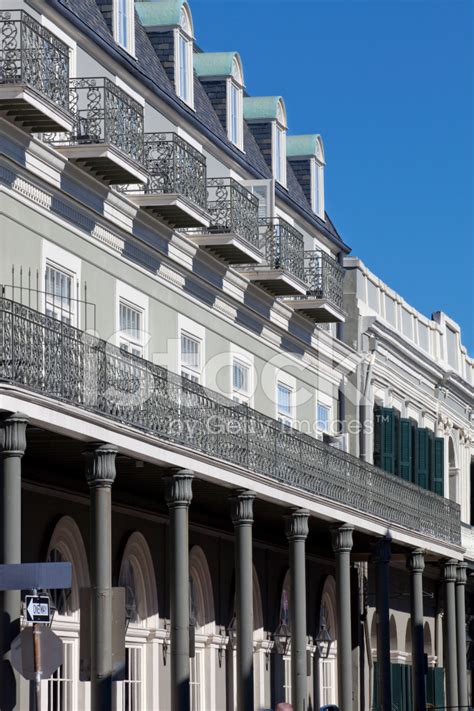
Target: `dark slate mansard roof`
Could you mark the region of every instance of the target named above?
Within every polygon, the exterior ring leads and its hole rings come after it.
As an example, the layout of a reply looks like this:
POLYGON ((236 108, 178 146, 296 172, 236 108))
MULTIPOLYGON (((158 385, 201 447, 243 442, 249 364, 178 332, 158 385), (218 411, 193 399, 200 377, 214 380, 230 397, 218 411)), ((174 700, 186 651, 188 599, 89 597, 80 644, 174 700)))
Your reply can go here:
MULTIPOLYGON (((213 141, 218 144, 257 179, 272 177, 271 172, 250 130, 244 120, 244 154, 231 143, 205 91, 198 78, 194 77, 194 112, 177 95, 137 15, 135 25, 135 58, 115 43, 111 28, 112 0, 47 0, 48 3, 75 24, 81 31, 99 44, 141 82, 146 85, 195 125, 213 141)), ((326 222, 320 220, 313 212, 288 160, 287 162, 287 189, 277 184, 276 189, 278 196, 301 214, 304 219, 311 223, 346 254, 351 250, 343 241, 326 212, 326 222)))

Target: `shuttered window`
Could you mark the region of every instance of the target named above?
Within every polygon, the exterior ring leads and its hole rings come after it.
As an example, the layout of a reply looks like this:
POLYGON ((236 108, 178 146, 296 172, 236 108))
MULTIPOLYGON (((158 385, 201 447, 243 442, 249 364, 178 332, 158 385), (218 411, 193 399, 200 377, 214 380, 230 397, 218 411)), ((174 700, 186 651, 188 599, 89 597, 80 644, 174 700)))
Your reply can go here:
POLYGON ((417 433, 416 473, 415 478, 415 483, 421 487, 427 489, 429 484, 430 443, 430 431, 426 428, 418 428, 417 433))
POLYGON ((374 463, 389 473, 395 473, 396 449, 396 417, 394 409, 377 406, 374 411, 374 463))
POLYGON ((444 438, 440 437, 435 437, 433 444, 433 463, 431 473, 431 490, 440 496, 444 496, 444 438))
POLYGON ((412 427, 412 423, 409 419, 401 418, 400 423, 399 467, 399 471, 401 478, 407 481, 413 481, 413 466, 412 427))

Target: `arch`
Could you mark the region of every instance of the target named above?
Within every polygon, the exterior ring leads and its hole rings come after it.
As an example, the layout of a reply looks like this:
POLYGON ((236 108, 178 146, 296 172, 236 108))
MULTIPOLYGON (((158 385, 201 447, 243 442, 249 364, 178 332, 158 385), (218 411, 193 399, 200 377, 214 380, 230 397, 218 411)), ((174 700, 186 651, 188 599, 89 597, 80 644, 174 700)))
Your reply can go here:
POLYGON ((411 618, 407 619, 407 624, 405 636, 405 650, 406 654, 411 654, 412 652, 412 635, 411 622, 411 618))
POLYGON ((182 30, 188 37, 192 38, 194 35, 192 16, 189 6, 187 2, 183 2, 180 12, 180 26, 182 30))
POLYGON ((276 114, 277 121, 286 129, 287 127, 287 115, 285 103, 282 97, 279 97, 278 100, 276 114))
POLYGON ((429 656, 433 656, 433 650, 431 630, 428 622, 426 621, 424 625, 423 631, 424 647, 424 653, 429 656))
POLYGON ((390 617, 389 625, 390 639, 390 651, 396 651, 399 649, 398 644, 398 636, 396 623, 395 616, 392 614, 390 617))
POLYGON ((254 631, 259 639, 264 639, 264 634, 263 609, 260 585, 257 573, 254 565, 253 567, 253 609, 254 631))
POLYGON ((144 536, 136 530, 128 538, 122 558, 119 575, 119 586, 128 587, 132 586, 135 599, 137 617, 134 623, 145 627, 156 629, 159 627, 159 610, 154 565, 148 544, 144 536))
POLYGON ((71 591, 68 601, 68 615, 79 615, 80 602, 79 595, 80 588, 90 588, 90 582, 88 562, 86 551, 81 532, 77 524, 73 518, 67 515, 60 518, 53 531, 49 544, 47 552, 47 560, 51 560, 55 557, 53 552, 58 551, 62 560, 71 562, 72 566, 72 580, 71 591))
POLYGON ((332 575, 328 575, 325 580, 324 583, 321 596, 320 617, 320 624, 321 624, 323 613, 325 619, 326 627, 334 642, 337 640, 337 626, 336 603, 336 583, 334 578, 332 575))
POLYGON ((204 552, 200 546, 193 546, 190 552, 189 568, 190 572, 190 579, 193 585, 192 592, 194 596, 196 623, 198 628, 202 628, 207 625, 215 625, 215 614, 214 599, 211 576, 206 556, 204 552))
POLYGON ((237 52, 233 54, 232 63, 232 76, 236 83, 240 86, 244 86, 244 80, 243 65, 240 56, 237 52))

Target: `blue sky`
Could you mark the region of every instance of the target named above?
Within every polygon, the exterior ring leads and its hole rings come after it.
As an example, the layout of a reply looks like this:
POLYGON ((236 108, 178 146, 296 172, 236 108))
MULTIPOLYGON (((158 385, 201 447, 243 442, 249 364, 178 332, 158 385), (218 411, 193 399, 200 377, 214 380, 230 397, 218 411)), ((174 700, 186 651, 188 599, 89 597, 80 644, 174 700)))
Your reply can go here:
POLYGON ((343 238, 368 267, 419 310, 429 316, 433 311, 443 310, 460 323, 469 353, 474 354, 474 291, 472 275, 474 258, 474 2, 465 0, 190 0, 197 42, 207 51, 238 50, 242 56, 247 90, 253 95, 282 94, 287 105, 289 133, 322 133, 326 155, 326 207, 343 238))

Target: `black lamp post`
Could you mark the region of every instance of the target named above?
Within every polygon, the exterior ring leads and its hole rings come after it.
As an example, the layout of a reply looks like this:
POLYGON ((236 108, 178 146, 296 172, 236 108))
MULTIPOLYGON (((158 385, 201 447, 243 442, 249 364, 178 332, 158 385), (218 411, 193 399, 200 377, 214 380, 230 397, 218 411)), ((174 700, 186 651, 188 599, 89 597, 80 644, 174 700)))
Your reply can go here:
POLYGON ((276 653, 283 655, 288 654, 291 642, 291 631, 288 625, 284 622, 280 622, 273 635, 274 642, 274 646, 276 653))

